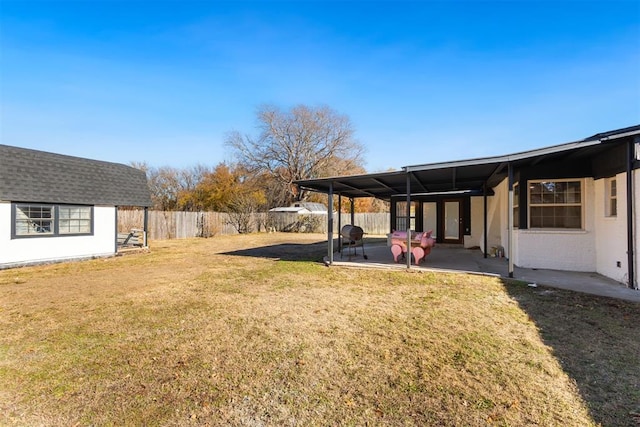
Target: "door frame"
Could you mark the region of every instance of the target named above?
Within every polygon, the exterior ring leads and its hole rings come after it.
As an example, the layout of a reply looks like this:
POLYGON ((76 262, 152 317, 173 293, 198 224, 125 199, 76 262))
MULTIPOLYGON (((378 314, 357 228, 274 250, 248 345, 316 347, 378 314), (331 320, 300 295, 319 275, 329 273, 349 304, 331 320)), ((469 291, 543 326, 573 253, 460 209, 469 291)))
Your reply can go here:
POLYGON ((438 211, 441 212, 441 219, 439 222, 439 234, 440 234, 442 243, 461 244, 464 242, 464 223, 463 216, 464 202, 462 198, 447 198, 439 201, 441 204, 441 209, 438 211), (458 202, 458 239, 445 239, 445 225, 446 221, 445 214, 445 206, 447 202, 458 202))
MULTIPOLYGON (((441 196, 429 197, 419 196, 411 199, 412 203, 416 203, 415 219, 416 230, 423 231, 429 231, 425 227, 423 207, 425 203, 436 203, 436 226, 433 230, 437 238, 436 243, 460 244, 464 244, 465 234, 470 235, 470 224, 466 223, 470 220, 470 198, 457 196, 441 196), (459 203, 459 239, 444 239, 444 217, 445 203, 454 201, 459 203)), ((391 223, 390 232, 397 230, 398 217, 403 217, 403 215, 398 215, 397 211, 396 202, 405 202, 405 198, 396 200, 392 199, 391 206, 391 223)))

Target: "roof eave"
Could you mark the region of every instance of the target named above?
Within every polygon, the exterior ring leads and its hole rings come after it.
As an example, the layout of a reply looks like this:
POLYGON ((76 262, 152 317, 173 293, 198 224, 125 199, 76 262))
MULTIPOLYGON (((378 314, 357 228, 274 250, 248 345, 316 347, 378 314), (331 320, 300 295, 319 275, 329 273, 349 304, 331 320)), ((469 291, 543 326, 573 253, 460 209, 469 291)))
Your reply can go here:
POLYGON ((603 142, 599 139, 593 140, 579 141, 533 150, 506 155, 447 162, 407 166, 402 169, 407 172, 413 172, 426 170, 441 169, 453 167, 460 167, 480 165, 505 163, 529 159, 534 157, 547 155, 597 145, 603 142))

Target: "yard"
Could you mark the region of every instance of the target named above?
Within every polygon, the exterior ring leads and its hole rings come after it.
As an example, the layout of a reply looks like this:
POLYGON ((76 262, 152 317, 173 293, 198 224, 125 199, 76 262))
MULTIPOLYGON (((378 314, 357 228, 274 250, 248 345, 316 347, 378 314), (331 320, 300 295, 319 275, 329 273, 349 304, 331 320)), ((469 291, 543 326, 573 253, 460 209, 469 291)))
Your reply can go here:
POLYGON ((640 308, 637 304, 477 276, 393 271, 328 268, 319 262, 326 250, 322 235, 257 234, 250 235, 152 242, 152 252, 113 258, 0 271, 0 425, 32 426, 107 425, 223 425, 253 426, 374 425, 460 425, 637 426, 640 407, 640 308))

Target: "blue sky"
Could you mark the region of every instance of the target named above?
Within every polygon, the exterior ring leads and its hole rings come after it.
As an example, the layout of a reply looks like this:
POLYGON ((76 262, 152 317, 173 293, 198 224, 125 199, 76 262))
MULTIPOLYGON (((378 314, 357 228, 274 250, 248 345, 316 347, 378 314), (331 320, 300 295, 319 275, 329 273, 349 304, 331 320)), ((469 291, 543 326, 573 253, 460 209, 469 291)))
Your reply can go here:
POLYGON ((574 141, 599 132, 640 124, 640 1, 515 1, 329 2, 103 1, 56 1, 0 0, 0 143, 116 162, 145 161, 152 166, 186 167, 232 160, 222 141, 230 130, 256 135, 255 111, 262 104, 273 104, 285 109, 298 104, 327 105, 352 119, 358 140, 366 147, 366 170, 373 172, 409 165, 504 154, 574 141))

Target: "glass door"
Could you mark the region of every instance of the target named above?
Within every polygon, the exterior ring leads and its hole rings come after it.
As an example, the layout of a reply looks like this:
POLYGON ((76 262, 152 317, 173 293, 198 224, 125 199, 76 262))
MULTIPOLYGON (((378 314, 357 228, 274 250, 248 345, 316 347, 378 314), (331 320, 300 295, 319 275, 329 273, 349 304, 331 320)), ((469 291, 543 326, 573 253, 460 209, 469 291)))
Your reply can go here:
POLYGON ((462 243, 462 234, 461 230, 462 226, 461 215, 461 205, 460 200, 445 200, 443 208, 443 241, 450 243, 462 243))
POLYGON ((432 231, 432 236, 435 240, 438 234, 437 223, 437 202, 423 202, 422 208, 423 216, 423 226, 422 231, 432 231))

